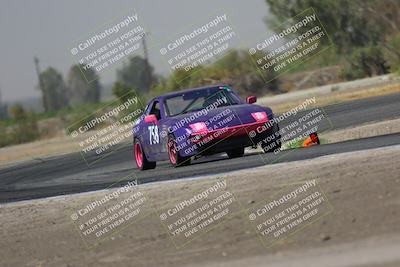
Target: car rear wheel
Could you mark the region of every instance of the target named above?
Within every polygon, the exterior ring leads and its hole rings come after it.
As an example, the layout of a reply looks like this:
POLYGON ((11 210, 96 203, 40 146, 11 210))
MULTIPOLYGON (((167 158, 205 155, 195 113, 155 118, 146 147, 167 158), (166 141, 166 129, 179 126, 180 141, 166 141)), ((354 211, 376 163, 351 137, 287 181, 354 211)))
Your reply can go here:
POLYGON ((189 165, 191 161, 191 158, 189 157, 183 157, 179 155, 179 152, 177 148, 177 144, 174 136, 172 134, 168 136, 167 149, 169 157, 170 163, 175 167, 189 165))
POLYGON ((143 170, 154 169, 156 166, 156 162, 152 162, 148 161, 140 143, 141 142, 137 139, 135 139, 134 144, 134 151, 135 161, 138 168, 138 169, 143 170))
POLYGON ((242 148, 238 148, 236 149, 230 150, 226 152, 229 158, 233 158, 242 157, 244 154, 244 150, 246 149, 242 148))

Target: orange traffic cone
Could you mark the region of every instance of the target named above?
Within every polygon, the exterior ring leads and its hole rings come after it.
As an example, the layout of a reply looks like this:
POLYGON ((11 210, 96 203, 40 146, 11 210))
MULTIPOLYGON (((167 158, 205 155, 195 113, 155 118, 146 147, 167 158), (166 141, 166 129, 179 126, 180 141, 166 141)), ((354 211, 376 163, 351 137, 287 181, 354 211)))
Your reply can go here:
POLYGON ((320 141, 318 137, 317 132, 313 132, 315 133, 311 133, 308 138, 304 141, 302 146, 305 147, 309 147, 315 145, 319 145, 320 143, 320 141))

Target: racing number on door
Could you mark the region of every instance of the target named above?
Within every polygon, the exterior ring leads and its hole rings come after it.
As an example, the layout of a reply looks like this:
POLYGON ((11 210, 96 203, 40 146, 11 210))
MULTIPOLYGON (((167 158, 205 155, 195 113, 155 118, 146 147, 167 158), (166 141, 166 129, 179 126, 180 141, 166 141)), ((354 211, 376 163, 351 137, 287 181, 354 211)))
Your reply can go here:
POLYGON ((150 136, 150 145, 154 144, 158 144, 160 141, 159 135, 158 132, 158 126, 156 125, 152 125, 154 126, 148 126, 148 128, 150 136))

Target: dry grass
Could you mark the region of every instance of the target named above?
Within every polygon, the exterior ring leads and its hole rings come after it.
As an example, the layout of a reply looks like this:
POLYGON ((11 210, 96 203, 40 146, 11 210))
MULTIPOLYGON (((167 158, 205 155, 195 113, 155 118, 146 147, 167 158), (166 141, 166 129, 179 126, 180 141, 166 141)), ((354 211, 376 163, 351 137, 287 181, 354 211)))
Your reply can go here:
POLYGON ((388 120, 380 122, 372 123, 368 123, 364 125, 328 132, 321 135, 324 139, 326 139, 328 143, 333 143, 356 139, 365 138, 387 134, 400 133, 400 119, 391 119, 393 120, 388 120))
MULTIPOLYGON (((400 93, 400 85, 396 84, 397 85, 393 85, 383 86, 350 92, 332 92, 331 94, 324 96, 318 96, 316 106, 324 106, 332 104, 344 102, 358 99, 362 99, 366 98, 386 95, 396 93, 400 93)), ((285 102, 285 103, 272 104, 272 103, 267 106, 271 107, 274 112, 279 113, 284 112, 300 104, 304 101, 305 97, 298 100, 285 102)))
MULTIPOLYGON (((40 140, 28 143, 11 146, 0 148, 0 164, 5 164, 17 161, 22 161, 37 158, 57 155, 79 151, 78 141, 83 141, 85 137, 88 137, 88 134, 82 135, 76 139, 73 138, 60 133, 60 134, 55 137, 48 139, 44 140, 40 140)), ((92 132, 90 135, 94 134, 92 132)))

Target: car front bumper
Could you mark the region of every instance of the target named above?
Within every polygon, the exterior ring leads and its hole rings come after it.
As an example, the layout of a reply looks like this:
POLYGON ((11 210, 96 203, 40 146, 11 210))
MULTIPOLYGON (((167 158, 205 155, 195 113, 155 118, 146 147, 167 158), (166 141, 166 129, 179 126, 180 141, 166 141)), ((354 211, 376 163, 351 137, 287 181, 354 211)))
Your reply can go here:
POLYGON ((255 122, 253 123, 243 124, 235 126, 216 129, 216 130, 193 133, 189 136, 189 142, 191 145, 187 148, 180 151, 181 155, 185 156, 208 155, 223 152, 237 148, 244 147, 254 146, 258 143, 253 138, 260 132, 270 132, 273 128, 266 126, 265 122, 255 122))

